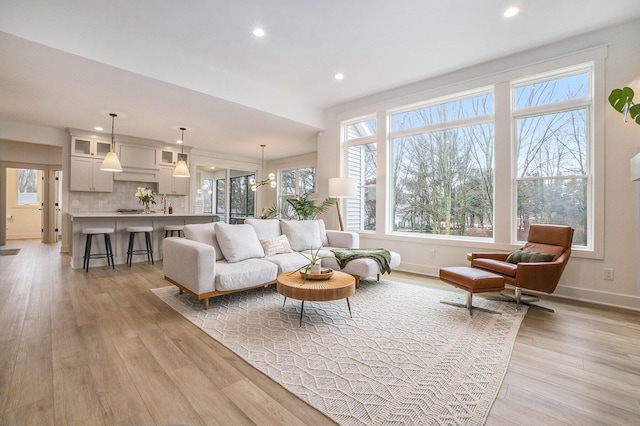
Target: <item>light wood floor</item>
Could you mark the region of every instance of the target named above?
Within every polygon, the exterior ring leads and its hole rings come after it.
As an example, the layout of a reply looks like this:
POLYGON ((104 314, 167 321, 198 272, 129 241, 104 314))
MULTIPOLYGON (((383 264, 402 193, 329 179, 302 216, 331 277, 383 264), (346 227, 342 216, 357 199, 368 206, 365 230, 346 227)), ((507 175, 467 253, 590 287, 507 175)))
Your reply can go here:
MULTIPOLYGON (((73 425, 124 424, 183 424, 260 425, 333 424, 330 420, 264 376, 156 298, 148 289, 167 285, 162 276, 161 263, 118 266, 115 271, 103 267, 91 268, 89 272, 69 269, 69 256, 60 253, 58 244, 42 244, 36 241, 10 241, 4 248, 22 248, 17 256, 0 256, 0 425, 44 424, 73 425)), ((488 419, 488 425, 532 424, 609 425, 640 425, 640 317, 638 313, 546 298, 544 304, 557 310, 555 314, 531 308, 522 325, 504 382, 488 419)), ((395 271, 390 278, 397 281, 447 288, 436 280, 395 271)))

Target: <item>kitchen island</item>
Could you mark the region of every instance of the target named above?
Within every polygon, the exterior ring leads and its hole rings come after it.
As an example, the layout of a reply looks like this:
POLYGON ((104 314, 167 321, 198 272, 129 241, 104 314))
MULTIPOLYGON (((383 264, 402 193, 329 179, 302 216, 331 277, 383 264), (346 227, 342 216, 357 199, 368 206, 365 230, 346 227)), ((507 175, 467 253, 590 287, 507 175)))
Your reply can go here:
MULTIPOLYGON (((171 225, 180 225, 215 222, 220 220, 220 216, 209 214, 193 214, 187 213, 171 214, 153 213, 149 214, 129 213, 112 213, 68 213, 68 218, 70 226, 70 245, 71 265, 73 269, 82 268, 86 237, 81 231, 86 228, 114 228, 114 233, 110 235, 115 264, 126 264, 129 234, 125 229, 130 226, 152 226, 154 230, 152 234, 152 241, 154 260, 162 260, 162 243, 165 234, 164 226, 171 225)), ((93 238, 92 253, 105 253, 104 238, 93 238)), ((143 250, 145 246, 144 238, 136 237, 134 250, 143 250)), ((90 268, 107 264, 106 259, 91 259, 90 268)), ((133 256, 133 262, 147 262, 147 256, 133 256)))

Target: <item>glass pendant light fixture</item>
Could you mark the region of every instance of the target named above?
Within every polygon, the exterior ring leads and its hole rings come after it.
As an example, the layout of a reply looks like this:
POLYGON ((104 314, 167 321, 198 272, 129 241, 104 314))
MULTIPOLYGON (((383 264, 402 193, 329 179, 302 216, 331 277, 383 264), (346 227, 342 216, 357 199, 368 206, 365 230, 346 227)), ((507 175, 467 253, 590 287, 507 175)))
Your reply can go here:
POLYGON ((111 147, 109 152, 105 157, 100 167, 100 170, 105 171, 118 172, 122 172, 123 169, 115 151, 114 125, 114 120, 117 114, 113 113, 108 114, 112 117, 111 147))
POLYGON ((176 166, 173 172, 173 177, 186 177, 186 178, 190 177, 190 173, 187 165, 185 160, 184 151, 184 132, 187 128, 181 127, 180 129, 182 132, 181 143, 180 141, 182 147, 181 152, 178 156, 178 161, 176 166))
MULTIPOLYGON (((256 179, 251 179, 249 182, 252 191, 255 192, 257 188, 263 185, 270 185, 270 187, 275 188, 277 185, 276 177, 274 173, 269 173, 268 178, 260 181, 256 181, 256 179)), ((264 145, 260 145, 262 149, 262 170, 261 172, 264 178, 264 171, 265 167, 264 158, 264 150, 266 145, 262 144, 264 145)))

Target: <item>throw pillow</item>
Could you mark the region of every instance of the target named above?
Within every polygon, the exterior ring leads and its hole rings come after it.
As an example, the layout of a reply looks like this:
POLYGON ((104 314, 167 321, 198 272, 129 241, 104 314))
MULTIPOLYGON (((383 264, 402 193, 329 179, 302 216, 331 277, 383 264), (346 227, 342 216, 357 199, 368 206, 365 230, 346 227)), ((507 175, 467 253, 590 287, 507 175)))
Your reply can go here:
POLYGON ((546 254, 534 252, 526 251, 518 249, 509 254, 506 260, 507 262, 515 264, 520 263, 546 262, 549 262, 553 260, 554 256, 553 254, 546 254))
POLYGON ((216 260, 220 260, 224 258, 223 254, 218 243, 216 235, 216 223, 207 223, 205 224, 189 224, 184 226, 183 231, 185 237, 190 240, 204 243, 210 245, 214 248, 216 256, 216 260))
POLYGON ((284 253, 288 253, 293 252, 286 235, 281 235, 274 238, 263 239, 259 239, 262 246, 266 257, 278 254, 284 253))
POLYGON ((281 235, 280 225, 280 221, 277 219, 263 219, 249 218, 245 219, 244 223, 253 226, 259 239, 266 239, 273 238, 277 237, 281 235))
POLYGON ((264 257, 264 251, 257 236, 254 228, 249 224, 232 225, 224 223, 218 223, 216 227, 217 239, 223 254, 228 263, 233 263, 252 258, 260 258, 264 257))
POLYGON ((315 220, 307 220, 305 221, 282 221, 281 224, 282 233, 286 235, 290 243, 292 249, 296 251, 301 251, 320 248, 322 244, 318 222, 315 220))

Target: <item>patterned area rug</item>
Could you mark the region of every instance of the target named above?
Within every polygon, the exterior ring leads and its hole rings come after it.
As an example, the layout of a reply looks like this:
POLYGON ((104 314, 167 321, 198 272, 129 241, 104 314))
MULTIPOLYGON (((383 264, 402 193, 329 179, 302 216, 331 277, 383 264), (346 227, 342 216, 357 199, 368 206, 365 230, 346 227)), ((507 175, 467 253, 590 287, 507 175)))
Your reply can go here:
POLYGON ((288 298, 283 308, 283 297, 276 292, 275 285, 211 299, 209 311, 203 310, 203 303, 185 294, 179 296, 177 288, 173 286, 151 290, 160 298, 200 328, 287 389, 337 422, 344 425, 426 424, 483 424, 499 389, 507 367, 517 332, 527 308, 516 313, 511 304, 476 298, 474 305, 501 311, 502 315, 474 311, 474 317, 470 317, 467 310, 439 303, 442 299, 464 303, 464 294, 393 282, 364 280, 350 301, 353 317, 349 317, 346 301, 322 302, 305 302, 301 328, 299 324, 301 302, 288 298))

